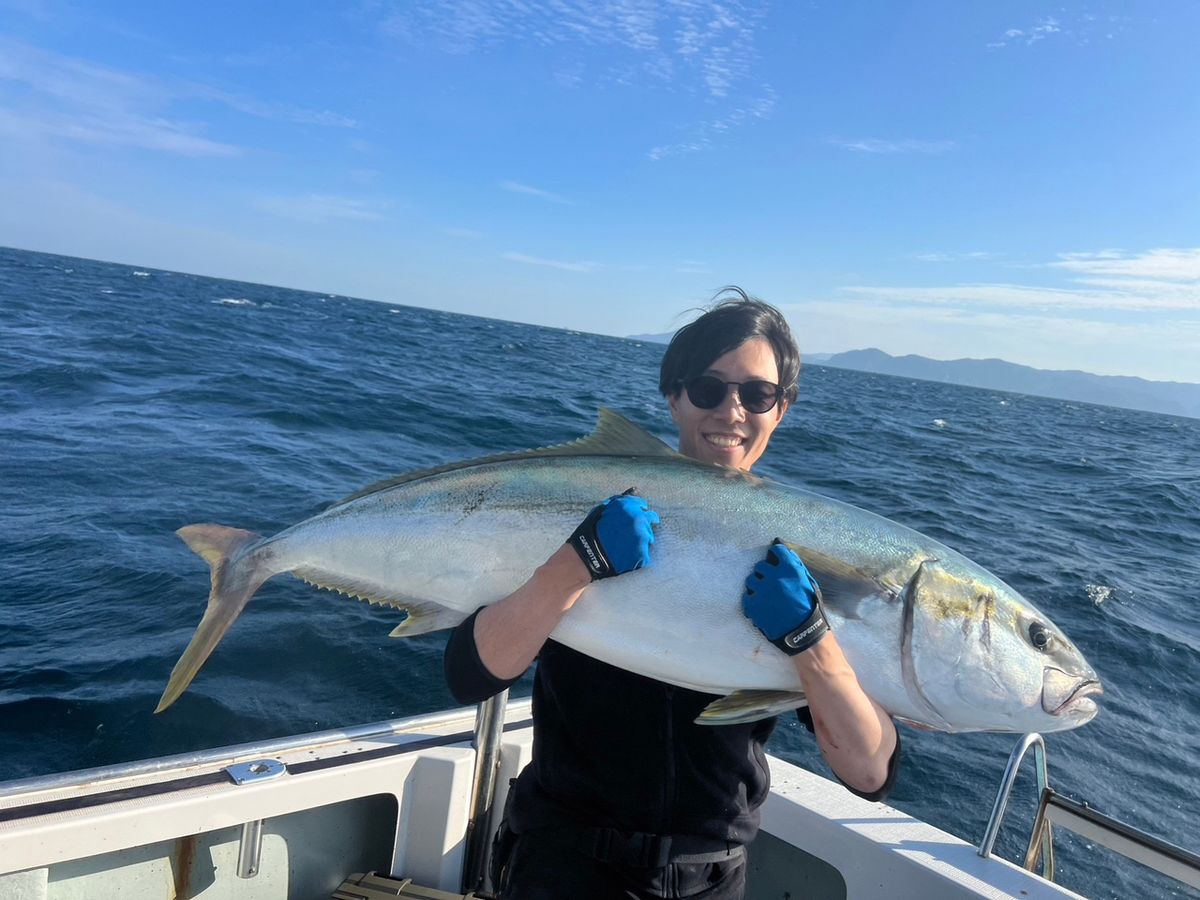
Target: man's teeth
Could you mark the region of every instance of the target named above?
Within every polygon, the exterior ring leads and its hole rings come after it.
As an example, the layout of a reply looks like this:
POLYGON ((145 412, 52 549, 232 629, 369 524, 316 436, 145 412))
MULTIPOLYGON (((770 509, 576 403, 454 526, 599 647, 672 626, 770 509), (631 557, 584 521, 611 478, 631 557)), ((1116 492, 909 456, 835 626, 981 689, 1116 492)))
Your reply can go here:
POLYGON ((708 442, 718 447, 725 448, 732 448, 740 445, 744 440, 738 436, 728 435, 708 434, 704 436, 708 442))

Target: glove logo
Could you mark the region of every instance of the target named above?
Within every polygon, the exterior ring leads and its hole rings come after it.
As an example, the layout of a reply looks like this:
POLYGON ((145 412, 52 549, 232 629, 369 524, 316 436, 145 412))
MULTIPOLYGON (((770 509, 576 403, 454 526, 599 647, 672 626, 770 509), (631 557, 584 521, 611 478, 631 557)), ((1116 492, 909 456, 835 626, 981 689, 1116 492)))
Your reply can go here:
POLYGON ((588 558, 588 566, 594 572, 598 572, 602 571, 604 567, 599 560, 595 551, 591 545, 591 542, 587 540, 586 536, 580 535, 578 539, 578 544, 585 552, 588 558))
POLYGON ((825 625, 825 621, 821 620, 814 623, 804 630, 794 632, 786 636, 784 640, 789 647, 797 647, 816 630, 825 625))

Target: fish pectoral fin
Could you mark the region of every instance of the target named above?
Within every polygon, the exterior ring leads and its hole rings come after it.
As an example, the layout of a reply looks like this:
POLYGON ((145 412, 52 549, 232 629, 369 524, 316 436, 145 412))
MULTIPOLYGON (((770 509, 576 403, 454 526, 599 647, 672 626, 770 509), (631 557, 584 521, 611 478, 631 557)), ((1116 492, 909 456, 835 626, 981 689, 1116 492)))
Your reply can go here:
POLYGON ((696 725, 728 725, 752 722, 807 705, 808 701, 803 692, 775 690, 737 690, 708 704, 695 720, 696 725))
POLYGON ((454 627, 463 621, 468 616, 460 611, 433 603, 417 603, 410 601, 403 606, 408 616, 389 633, 389 637, 398 638, 415 636, 454 627))
POLYGON ((785 540, 784 543, 798 555, 817 581, 823 601, 844 616, 855 617, 856 607, 864 598, 882 593, 895 594, 901 586, 886 584, 865 571, 821 552, 785 540))

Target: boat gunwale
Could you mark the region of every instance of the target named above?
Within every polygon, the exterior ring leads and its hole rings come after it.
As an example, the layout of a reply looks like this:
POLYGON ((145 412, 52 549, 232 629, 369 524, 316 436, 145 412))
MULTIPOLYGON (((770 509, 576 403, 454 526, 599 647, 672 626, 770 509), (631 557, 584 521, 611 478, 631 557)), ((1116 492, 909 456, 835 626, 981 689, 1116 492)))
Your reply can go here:
MULTIPOLYGON (((431 730, 438 731, 463 720, 472 721, 477 713, 474 707, 460 707, 454 709, 271 739, 83 769, 19 778, 0 783, 0 801, 12 801, 22 796, 85 787, 98 787, 106 782, 157 775, 178 770, 199 768, 219 763, 227 764, 241 760, 357 741, 379 739, 431 730)), ((515 716, 529 716, 530 700, 526 698, 509 703, 508 711, 515 716)), ((447 729, 447 737, 454 732, 447 729)))

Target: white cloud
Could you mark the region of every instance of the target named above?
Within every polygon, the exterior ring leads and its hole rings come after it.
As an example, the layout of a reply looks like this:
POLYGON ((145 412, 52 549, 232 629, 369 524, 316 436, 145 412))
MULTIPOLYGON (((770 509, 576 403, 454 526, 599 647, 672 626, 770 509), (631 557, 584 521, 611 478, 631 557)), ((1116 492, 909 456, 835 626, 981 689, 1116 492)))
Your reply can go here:
POLYGON ((205 138, 190 132, 187 125, 167 120, 131 115, 93 115, 78 113, 73 115, 38 112, 19 113, 0 108, 0 135, 13 142, 52 139, 60 139, 87 144, 128 147, 167 152, 185 156, 235 156, 242 152, 238 147, 205 138))
POLYGON ((199 84, 190 84, 176 87, 176 94, 181 97, 188 96, 219 103, 239 112, 259 118, 288 122, 294 124, 351 129, 359 127, 356 119, 328 110, 314 110, 283 103, 262 101, 199 84))
POLYGON ((40 22, 50 22, 53 18, 48 0, 0 0, 0 9, 23 15, 40 22))
POLYGON ((858 152, 885 155, 907 153, 940 154, 957 149, 958 143, 952 140, 927 140, 905 139, 895 140, 871 138, 862 139, 832 139, 830 142, 843 148, 858 152))
POLYGON ((507 252, 502 255, 502 259, 523 264, 551 268, 563 271, 582 273, 590 273, 601 267, 598 263, 587 261, 577 261, 579 262, 553 260, 514 252, 507 252))
POLYGON ((987 251, 972 251, 970 252, 930 252, 914 254, 912 258, 920 262, 939 263, 966 261, 982 261, 1000 259, 1000 254, 987 251))
POLYGON ((1070 289, 997 283, 969 283, 950 286, 918 287, 847 286, 841 290, 853 296, 914 304, 967 307, 991 307, 1011 309, 1064 309, 1120 311, 1187 310, 1200 312, 1200 296, 1195 291, 1181 290, 1175 285, 1156 283, 1143 283, 1140 290, 1131 290, 1123 283, 1112 289, 1070 289))
POLYGON ((752 120, 769 118, 774 109, 777 93, 768 85, 763 85, 761 95, 715 119, 704 121, 688 127, 689 138, 680 142, 653 147, 647 154, 648 158, 655 161, 669 157, 708 150, 715 146, 718 137, 752 120))
POLYGON ((994 357, 1046 369, 1075 369, 1102 374, 1137 374, 1149 379, 1200 382, 1200 362, 1194 350, 1200 343, 1200 321, 1172 317, 1153 321, 1142 319, 1115 321, 1048 313, 951 308, 843 298, 783 305, 804 352, 835 352, 872 346, 897 355, 914 353, 937 359, 994 357))
POLYGON ((1180 249, 1163 249, 1151 250, 1141 254, 1130 255, 1118 250, 1108 250, 1090 253, 1074 253, 1060 254, 1060 260, 1050 265, 1088 275, 1112 275, 1130 278, 1145 278, 1196 282, 1200 285, 1200 248, 1180 249))
MULTIPOLYGON (((1200 382, 1200 248, 1163 249, 1134 253, 1110 250, 1060 254, 1055 260, 1025 269, 1065 283, 1024 284, 980 282, 923 286, 851 285, 840 288, 831 296, 795 306, 798 332, 808 336, 802 345, 811 350, 841 350, 873 345, 894 353, 916 353, 936 358, 994 356, 1043 368, 1073 368, 1105 374, 1137 374, 1148 378, 1200 382)), ((962 261, 968 254, 929 253, 917 257, 932 262, 962 261)))
POLYGON ((614 85, 644 92, 650 85, 670 88, 670 109, 678 109, 680 92, 703 97, 723 110, 713 119, 680 127, 682 137, 651 148, 649 155, 653 160, 713 148, 716 134, 773 112, 774 91, 754 75, 759 56, 755 42, 768 8, 742 0, 612 0, 440 0, 392 0, 381 17, 381 29, 395 38, 460 54, 483 52, 505 44, 523 44, 547 52, 547 75, 565 88, 578 89, 586 79, 597 85, 614 85))
MULTIPOLYGON (((1073 273, 1070 287, 1000 283, 966 283, 925 287, 849 286, 842 289, 847 295, 899 303, 975 308, 1087 310, 1117 312, 1200 312, 1200 248, 1188 249, 1157 249, 1138 254, 1127 254, 1116 251, 1062 254, 1045 268, 1061 269, 1073 273)), ((927 254, 919 258, 929 261, 948 261, 948 254, 927 254)))
POLYGON ((571 205, 572 201, 560 195, 535 187, 509 180, 505 180, 498 185, 502 190, 536 197, 554 203, 571 205))
POLYGON ((95 64, 83 59, 57 54, 16 41, 0 38, 0 132, 12 141, 61 140, 89 144, 139 148, 189 156, 235 156, 243 151, 237 146, 203 135, 204 125, 172 116, 171 108, 181 101, 199 99, 218 103, 246 114, 299 124, 354 128, 353 120, 328 111, 317 111, 238 96, 199 84, 169 81, 95 64))
POLYGON ((1031 46, 1052 38, 1059 40, 1065 39, 1084 46, 1096 38, 1110 40, 1125 28, 1126 18, 1118 16, 1099 17, 1086 13, 1070 17, 1069 22, 1055 16, 1046 16, 1035 20, 1030 26, 1007 28, 998 38, 986 44, 988 50, 997 50, 1007 47, 1031 46))
POLYGON ((280 196, 261 198, 254 203, 255 208, 276 216, 300 222, 314 224, 342 221, 376 221, 383 218, 381 211, 382 204, 376 201, 328 194, 311 193, 297 196, 280 196))
MULTIPOLYGON (((716 3, 693 0, 616 0, 601 3, 581 0, 408 0, 390 5, 379 22, 385 34, 420 44, 432 43, 450 53, 467 53, 505 43, 521 43, 544 47, 569 46, 625 51, 638 63, 637 70, 653 77, 676 77, 690 71, 710 97, 725 97, 736 82, 745 78, 756 59, 754 34, 764 14, 756 5, 734 0, 716 3)), ((619 72, 623 62, 610 63, 619 72)))

